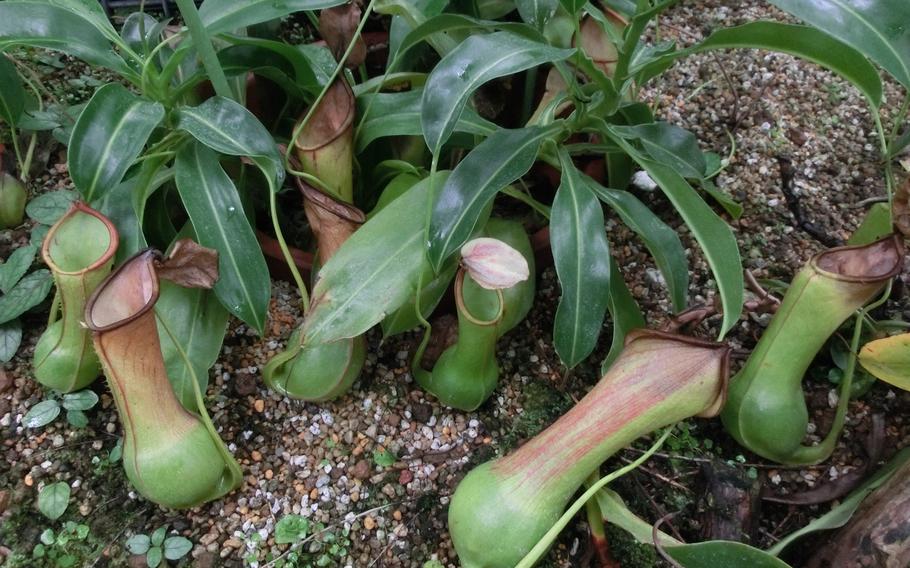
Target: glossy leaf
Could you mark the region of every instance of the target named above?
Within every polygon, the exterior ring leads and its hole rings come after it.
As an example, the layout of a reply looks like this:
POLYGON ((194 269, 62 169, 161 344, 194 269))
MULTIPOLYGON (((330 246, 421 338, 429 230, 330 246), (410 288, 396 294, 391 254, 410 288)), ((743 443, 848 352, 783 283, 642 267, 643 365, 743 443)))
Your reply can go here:
POLYGON ((98 29, 93 20, 89 20, 71 11, 49 3, 15 1, 0 2, 0 50, 12 45, 25 45, 60 51, 74 56, 92 64, 103 66, 127 76, 136 75, 114 51, 108 38, 98 29))
POLYGON ((116 30, 112 24, 101 3, 93 0, 27 0, 33 2, 50 4, 66 10, 84 19, 90 23, 102 34, 112 41, 116 43, 119 37, 116 30))
POLYGON ((164 117, 164 108, 160 103, 143 100, 119 84, 112 83, 99 88, 86 106, 75 125, 69 146, 68 161, 69 170, 75 184, 86 202, 92 203, 121 182, 127 171, 142 151, 151 133, 164 117))
POLYGON ((71 491, 69 485, 65 482, 56 482, 46 486, 39 492, 37 505, 39 510, 44 516, 53 521, 58 519, 63 515, 67 508, 71 491))
POLYGON ((473 35, 459 45, 439 62, 430 75, 423 92, 421 122, 425 139, 430 150, 437 155, 451 134, 464 108, 473 92, 483 84, 495 78, 513 74, 542 64, 567 58, 574 50, 558 49, 541 42, 533 41, 509 32, 495 32, 487 35, 473 35))
POLYGON ((656 161, 672 168, 685 178, 700 179, 706 175, 706 161, 704 155, 699 148, 694 134, 687 130, 664 122, 649 123, 632 126, 612 126, 615 132, 627 139, 636 140, 642 144, 644 150, 656 161))
POLYGON ((51 288, 53 282, 50 272, 45 269, 39 269, 22 278, 11 290, 0 298, 0 324, 13 320, 28 310, 38 305, 44 300, 51 288))
POLYGON ((4 55, 0 52, 0 119, 12 126, 17 126, 25 108, 26 97, 22 82, 13 63, 4 55))
MULTIPOLYGON (((168 376, 175 393, 185 408, 195 409, 197 405, 192 380, 193 373, 203 394, 208 387, 209 371, 220 353, 230 315, 221 304, 213 291, 199 288, 185 288, 162 280, 160 287, 160 296, 155 308, 158 318, 164 322, 170 334, 159 329, 159 335, 168 376), (179 342, 192 366, 191 370, 171 339, 172 334, 179 342)), ((157 324, 162 327, 162 321, 157 324)))
POLYGON ((261 333, 264 329, 270 295, 270 280, 266 265, 254 233, 245 215, 236 187, 221 167, 216 153, 199 143, 188 143, 178 152, 176 162, 176 185, 201 245, 218 250, 220 277, 213 290, 223 305, 233 314, 261 333))
MULTIPOLYGON (((303 327, 304 342, 311 344, 324 343, 360 335, 394 311, 414 295, 420 273, 428 269, 424 252, 425 216, 431 178, 425 178, 370 219, 345 242, 319 272, 319 278, 313 290, 311 306, 303 327)), ((436 186, 443 183, 449 172, 438 172, 433 182, 436 186)))
POLYGON ((886 236, 892 232, 892 221, 891 208, 888 203, 875 203, 868 210, 860 226, 856 229, 847 242, 848 245, 862 245, 869 244, 886 236))
POLYGON ((554 262, 562 291, 554 321, 554 346, 563 363, 571 369, 593 352, 602 327, 609 297, 610 283, 610 256, 601 204, 579 174, 566 151, 561 150, 559 158, 562 169, 561 181, 553 202, 550 220, 550 236, 554 262))
POLYGON ((286 16, 295 12, 319 10, 343 4, 346 0, 205 0, 200 7, 199 12, 201 18, 209 33, 216 34, 238 29, 286 16))
POLYGON ((98 395, 93 390, 85 389, 80 391, 64 394, 61 405, 65 410, 75 410, 82 411, 87 410, 93 407, 98 403, 99 399, 98 395))
POLYGON ((12 252, 3 264, 0 264, 0 289, 4 294, 9 292, 27 272, 34 260, 37 253, 38 247, 30 244, 18 248, 12 252))
POLYGON ((192 542, 187 538, 180 536, 172 536, 165 539, 162 546, 165 559, 176 561, 187 555, 192 550, 193 546, 192 542))
POLYGON ((905 333, 869 342, 862 347, 859 354, 859 361, 866 370, 876 377, 896 387, 910 391, 910 333, 905 333))
POLYGON ((20 346, 22 337, 22 330, 20 320, 14 319, 0 325, 0 362, 7 362, 11 360, 20 346))
MULTIPOLYGON (((711 50, 731 48, 755 48, 786 53, 814 62, 840 75, 855 85, 875 107, 880 106, 882 95, 882 85, 877 71, 862 54, 819 30, 805 26, 763 21, 758 21, 734 27, 717 30, 700 43, 690 48, 677 51, 637 69, 630 69, 631 73, 639 75, 641 83, 659 73, 668 66, 670 61, 695 53, 711 50)), ((812 5, 818 2, 828 3, 829 0, 815 0, 808 2, 797 0, 792 4, 804 4, 807 10, 814 11, 812 5)), ((774 0, 780 5, 784 0, 774 0)), ((838 3, 844 0, 830 0, 838 3)), ((903 0, 890 0, 898 3, 903 0)))
MULTIPOLYGON (((356 152, 361 152, 373 141, 381 137, 392 136, 421 135, 421 104, 422 90, 414 90, 398 93, 362 94, 357 100, 358 116, 363 117, 357 131, 356 152), (363 114, 368 107, 370 112, 365 116, 363 114)), ((481 136, 489 136, 498 129, 496 125, 482 118, 470 108, 466 108, 456 123, 453 131, 468 133, 481 136)))
POLYGON ((626 285, 621 271, 615 260, 610 258, 610 290, 607 308, 611 315, 612 321, 612 334, 610 348, 607 355, 601 364, 601 375, 605 374, 621 352, 624 345, 626 335, 632 330, 646 327, 646 323, 640 308, 626 285))
POLYGON ((669 294, 675 310, 680 311, 687 307, 688 287, 689 280, 688 265, 684 249, 677 233, 665 223, 635 196, 629 192, 603 187, 588 176, 581 177, 593 192, 619 215, 623 222, 639 236, 651 253, 667 284, 669 294))
POLYGON ((145 554, 151 546, 150 537, 144 534, 136 534, 127 539, 126 544, 127 548, 131 554, 138 555, 145 554))
POLYGON ((468 30, 480 30, 491 31, 496 30, 507 31, 534 41, 545 43, 546 39, 541 32, 524 23, 477 19, 465 15, 453 13, 441 13, 430 18, 409 32, 402 40, 396 51, 401 56, 415 46, 425 41, 429 41, 444 32, 450 33, 468 30))
POLYGON ((697 240, 714 275, 722 303, 724 315, 720 334, 721 338, 730 330, 739 318, 744 303, 744 287, 741 262, 737 243, 731 229, 705 202, 695 191, 686 180, 672 169, 649 159, 623 139, 612 132, 608 125, 603 131, 625 150, 650 176, 659 186, 677 210, 697 240))
POLYGON ((559 0, 561 4, 566 11, 570 16, 574 16, 580 12, 587 2, 586 0, 559 0))
POLYGON ((664 551, 684 568, 727 568, 733 566, 748 566, 752 568, 789 568, 788 564, 771 555, 766 552, 742 543, 731 541, 711 541, 706 542, 665 547, 664 551))
POLYGON ((273 184, 273 190, 277 190, 284 178, 284 171, 275 142, 264 126, 246 108, 232 100, 216 96, 193 108, 183 108, 177 114, 177 127, 186 131, 203 144, 223 154, 248 157, 260 168, 273 184))
POLYGON ((545 127, 536 126, 512 130, 498 130, 480 144, 462 160, 442 187, 434 189, 437 195, 433 208, 429 231, 429 244, 427 255, 437 273, 446 258, 458 249, 468 240, 484 210, 494 198, 497 192, 528 172, 536 159, 540 145, 546 139, 555 135, 562 127, 559 122, 545 127))
POLYGON ((133 12, 126 18, 121 29, 121 37, 129 47, 138 53, 146 54, 153 49, 160 40, 160 36, 170 20, 159 22, 149 14, 142 12, 133 12))
POLYGON ((542 29, 543 27, 555 13, 559 4, 559 0, 515 0, 515 3, 522 20, 538 29, 542 29))
POLYGON ((48 424, 57 418, 61 411, 61 406, 57 401, 51 399, 42 401, 32 406, 23 418, 22 423, 26 428, 37 428, 48 424))
POLYGON ((299 88, 314 95, 326 84, 328 77, 324 76, 324 71, 315 59, 315 54, 329 51, 313 46, 294 46, 283 42, 254 37, 234 36, 228 36, 226 40, 235 45, 219 52, 219 57, 224 63, 227 58, 227 63, 236 62, 238 57, 230 50, 241 47, 248 50, 246 57, 251 60, 258 59, 252 69, 262 67, 264 63, 270 61, 281 70, 292 71, 287 74, 299 88))
POLYGON ((840 0, 769 0, 772 4, 851 46, 871 59, 890 73, 907 88, 910 88, 910 13, 910 4, 903 0, 878 0, 872 1, 840 0))

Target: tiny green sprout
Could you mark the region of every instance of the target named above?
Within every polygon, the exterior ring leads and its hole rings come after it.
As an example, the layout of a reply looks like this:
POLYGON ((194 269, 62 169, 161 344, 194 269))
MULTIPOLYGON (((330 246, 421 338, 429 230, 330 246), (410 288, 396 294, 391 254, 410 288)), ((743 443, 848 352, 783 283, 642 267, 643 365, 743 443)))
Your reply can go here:
POLYGON ((373 460, 376 465, 383 467, 388 467, 394 464, 396 460, 396 458, 394 454, 386 449, 382 448, 383 449, 374 450, 372 453, 373 460))
POLYGON ((275 527, 275 542, 278 544, 294 544, 305 538, 309 532, 309 521, 305 518, 299 515, 289 514, 280 519, 275 527))
POLYGON ((37 504, 38 509, 44 516, 53 521, 59 519, 67 509, 70 495, 70 486, 65 482, 56 482, 46 486, 39 492, 37 504))
POLYGON ((126 549, 133 555, 145 555, 147 565, 151 568, 155 568, 160 565, 163 559, 175 561, 180 559, 187 555, 192 549, 192 542, 181 536, 167 536, 167 525, 163 525, 154 531, 151 536, 143 534, 135 534, 126 541, 126 549))
POLYGON ((23 419, 23 426, 30 428, 38 428, 51 423, 60 415, 62 410, 66 410, 66 417, 69 424, 77 428, 82 428, 88 425, 88 419, 84 411, 89 409, 96 405, 99 399, 96 393, 87 389, 81 391, 63 394, 53 393, 51 397, 33 406, 26 414, 23 419))

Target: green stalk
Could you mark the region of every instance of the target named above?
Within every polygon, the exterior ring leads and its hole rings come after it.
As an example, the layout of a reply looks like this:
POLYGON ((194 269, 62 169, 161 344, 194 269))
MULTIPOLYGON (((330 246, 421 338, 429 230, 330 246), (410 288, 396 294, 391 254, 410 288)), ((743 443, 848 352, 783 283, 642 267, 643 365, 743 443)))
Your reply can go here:
POLYGON ((230 88, 211 41, 208 33, 203 24, 193 0, 176 0, 177 5, 196 47, 216 94, 235 101, 236 98, 230 88))

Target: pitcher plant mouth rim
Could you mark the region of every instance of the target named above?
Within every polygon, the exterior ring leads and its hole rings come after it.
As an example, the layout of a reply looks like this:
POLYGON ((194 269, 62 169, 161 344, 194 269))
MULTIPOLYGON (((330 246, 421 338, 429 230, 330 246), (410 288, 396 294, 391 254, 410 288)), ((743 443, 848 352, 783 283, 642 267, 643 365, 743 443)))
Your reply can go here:
POLYGON ((809 262, 810 267, 818 273, 837 281, 850 283, 869 284, 883 282, 896 276, 901 273, 903 266, 903 258, 905 251, 903 240, 900 235, 893 233, 885 237, 865 245, 845 245, 824 250, 812 256, 809 262), (822 266, 822 261, 827 257, 871 248, 878 245, 885 245, 892 244, 895 257, 893 265, 888 271, 874 274, 849 274, 828 269, 822 266))
POLYGON ((114 330, 122 327, 138 319, 154 308, 160 293, 160 288, 158 278, 151 278, 151 294, 142 307, 127 316, 110 324, 102 326, 96 325, 92 316, 93 309, 100 296, 110 283, 117 278, 124 269, 142 257, 147 257, 151 259, 151 270, 154 275, 154 262, 162 258, 161 253, 153 248, 146 248, 138 252, 126 260, 101 283, 92 294, 86 304, 84 319, 85 326, 93 332, 98 333, 114 330))
POLYGON ((41 255, 46 264, 57 274, 69 276, 80 276, 100 268, 114 257, 119 246, 119 233, 112 221, 100 212, 80 200, 74 202, 59 220, 53 225, 45 236, 41 248, 41 255), (94 262, 83 268, 73 271, 67 271, 60 268, 51 255, 50 250, 53 238, 63 221, 78 213, 88 214, 103 223, 109 235, 109 243, 107 248, 94 262))

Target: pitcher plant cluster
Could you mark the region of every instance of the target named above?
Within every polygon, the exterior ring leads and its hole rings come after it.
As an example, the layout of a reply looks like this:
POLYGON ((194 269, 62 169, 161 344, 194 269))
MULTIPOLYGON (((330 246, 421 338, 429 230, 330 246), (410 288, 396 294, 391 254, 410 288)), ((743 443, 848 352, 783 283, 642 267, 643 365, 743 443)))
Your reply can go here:
MULTIPOLYGON (((812 464, 828 459, 837 444, 858 363, 869 373, 900 388, 910 387, 910 339, 886 332, 908 326, 875 321, 870 311, 885 301, 904 258, 903 234, 893 232, 897 187, 892 161, 910 139, 883 128, 881 69, 910 89, 910 32, 884 33, 910 18, 910 6, 902 0, 876 0, 849 8, 833 0, 770 0, 807 24, 760 21, 717 29, 689 47, 645 37, 675 0, 496 0, 468 5, 418 0, 370 0, 365 6, 336 0, 205 0, 199 8, 190 0, 178 0, 180 22, 136 11, 116 30, 98 3, 73 0, 0 1, 0 117, 9 130, 19 175, 0 173, 0 227, 22 224, 35 137, 45 129, 67 145, 68 167, 76 191, 44 196, 46 224, 32 238, 56 288, 50 319, 33 352, 34 378, 50 389, 70 394, 105 376, 122 421, 124 469, 139 494, 168 508, 186 508, 219 498, 238 486, 243 475, 205 409, 209 370, 219 354, 230 315, 259 335, 265 332, 272 286, 265 252, 273 251, 299 291, 303 323, 261 371, 265 385, 284 396, 314 402, 341 398, 359 378, 368 351, 367 332, 379 325, 384 338, 417 329, 421 340, 412 354, 411 375, 444 405, 469 412, 486 403, 498 386, 497 342, 524 321, 534 302, 539 264, 553 262, 560 292, 552 333, 553 346, 566 370, 591 357, 606 323, 612 338, 599 383, 563 417, 515 451, 473 469, 458 487, 449 510, 449 529, 464 567, 531 566, 579 507, 595 505, 605 512, 625 508, 617 495, 602 487, 623 471, 599 478, 600 464, 632 441, 692 416, 717 417, 741 446, 779 464, 812 464), (660 120, 639 95, 643 87, 689 54, 732 48, 757 48, 792 54, 836 72, 862 92, 872 110, 880 140, 889 202, 874 209, 849 245, 818 253, 795 275, 749 359, 732 378, 725 336, 739 321, 746 297, 738 244, 725 218, 739 218, 743 208, 712 182, 727 160, 701 149, 693 133, 660 120), (689 262, 679 234, 641 200, 629 182, 638 171, 650 177, 687 230, 713 274, 720 333, 710 340, 650 329, 611 252, 606 218, 626 224, 652 255, 675 313, 690 308, 689 262), (808 415, 801 382, 814 357, 848 319, 852 336, 834 424, 818 446, 804 445, 808 415), (23 54, 33 47, 61 51, 117 76, 81 106, 47 105, 23 54), (262 24, 306 11, 322 40, 292 46, 262 24), (369 71, 363 31, 373 13, 388 16, 388 53, 379 73, 369 71), (505 82, 513 89, 510 110, 493 123, 475 104, 484 88, 505 82), (429 324, 447 297, 455 305, 446 327, 429 324)), ((40 303, 35 286, 20 289, 31 258, 0 297, 1 325, 40 303)), ((664 534, 667 554, 685 564, 694 550, 664 534)), ((739 553, 779 567, 782 561, 739 543, 724 543, 739 553)), ((892 118, 897 126, 906 118, 906 101, 892 118)))

